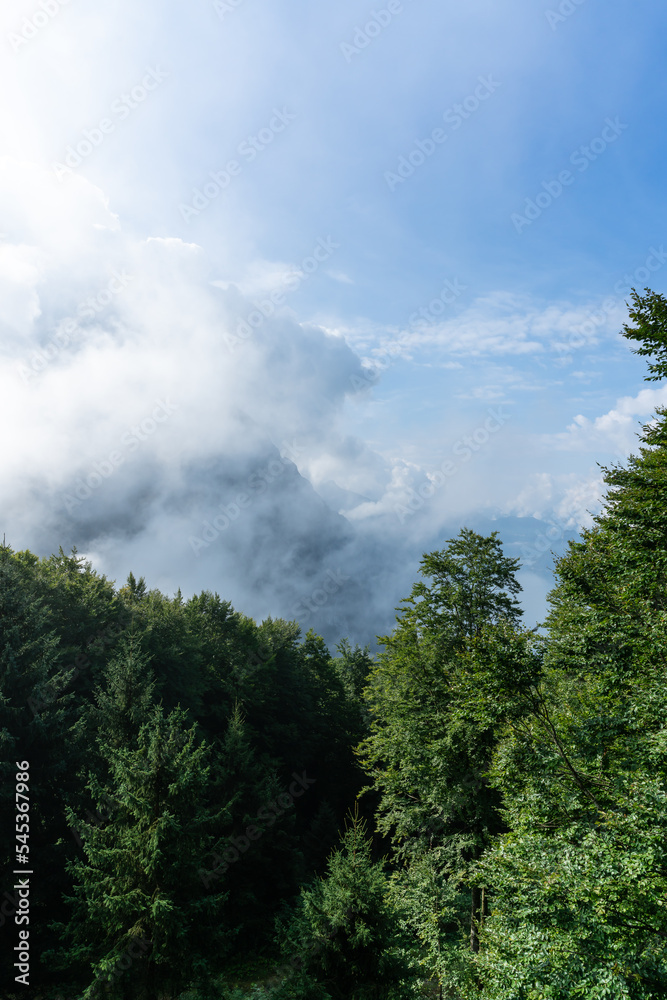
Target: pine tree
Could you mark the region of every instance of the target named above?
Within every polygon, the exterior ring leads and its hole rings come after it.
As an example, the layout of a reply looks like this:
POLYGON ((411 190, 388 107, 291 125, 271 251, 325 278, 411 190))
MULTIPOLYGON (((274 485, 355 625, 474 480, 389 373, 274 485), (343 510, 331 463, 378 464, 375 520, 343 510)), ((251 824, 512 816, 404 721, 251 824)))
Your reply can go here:
POLYGON ((207 892, 217 892, 222 884, 228 893, 234 923, 241 942, 257 942, 266 931, 266 914, 277 900, 293 891, 300 860, 294 841, 295 812, 290 795, 280 803, 284 790, 278 778, 274 761, 260 758, 255 750, 240 708, 236 705, 223 739, 215 743, 211 752, 210 778, 206 794, 208 807, 216 817, 214 828, 216 837, 209 854, 201 859, 199 878, 207 892))
POLYGON ((217 817, 202 806, 209 780, 209 746, 195 741, 195 726, 186 731, 184 714, 179 708, 166 717, 160 705, 140 729, 136 748, 104 747, 110 763, 110 778, 106 788, 92 775, 89 788, 96 802, 112 800, 116 805, 111 822, 101 825, 81 824, 85 859, 72 863, 74 920, 68 928, 60 927, 72 943, 59 957, 59 963, 74 976, 88 976, 82 999, 106 996, 152 1000, 164 994, 170 996, 192 982, 207 981, 227 951, 233 934, 222 919, 226 894, 224 883, 214 892, 206 892, 198 876, 199 859, 211 850, 217 817))
POLYGON ((147 655, 142 653, 137 635, 130 634, 128 638, 121 640, 115 654, 106 664, 94 697, 97 707, 93 710, 94 724, 102 745, 116 749, 134 746, 141 725, 147 721, 153 702, 155 684, 147 655))
POLYGON ((98 669, 127 622, 127 616, 114 591, 113 584, 104 577, 93 570, 92 565, 77 554, 76 548, 67 556, 61 546, 59 553, 40 559, 28 552, 17 554, 23 565, 29 568, 41 595, 50 609, 57 627, 63 649, 70 661, 76 660, 77 656, 85 657, 85 664, 80 657, 81 669, 77 671, 73 683, 76 692, 88 691, 93 685, 98 669))
POLYGON ((405 954, 398 914, 389 901, 387 879, 382 861, 372 861, 372 841, 357 808, 350 817, 339 848, 330 858, 325 877, 318 879, 311 887, 302 889, 299 907, 292 923, 283 934, 283 953, 292 965, 299 967, 300 973, 325 989, 332 1000, 398 1000, 408 996, 412 974, 405 954))

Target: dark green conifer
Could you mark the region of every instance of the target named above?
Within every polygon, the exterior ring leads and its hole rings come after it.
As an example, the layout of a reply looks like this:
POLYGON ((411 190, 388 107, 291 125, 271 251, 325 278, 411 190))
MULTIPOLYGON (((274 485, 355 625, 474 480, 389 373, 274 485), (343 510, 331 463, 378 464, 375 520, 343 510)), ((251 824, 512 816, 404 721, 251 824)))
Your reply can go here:
POLYGON ((136 747, 105 746, 110 765, 110 779, 105 786, 92 776, 88 787, 96 802, 114 801, 115 808, 109 823, 98 825, 80 823, 85 858, 72 864, 74 922, 61 929, 71 943, 59 957, 59 965, 86 981, 82 999, 106 996, 155 1000, 163 994, 170 995, 193 982, 207 982, 228 951, 234 933, 224 920, 223 909, 227 894, 223 880, 213 893, 205 890, 198 875, 199 862, 214 843, 216 818, 204 805, 209 778, 210 746, 196 741, 194 726, 186 730, 184 713, 179 708, 166 717, 160 705, 155 707, 139 732, 136 747))
POLYGON ((302 891, 297 914, 283 938, 284 957, 305 977, 309 977, 334 1000, 398 1000, 407 996, 412 975, 405 953, 398 914, 388 899, 388 882, 382 861, 372 861, 372 840, 367 834, 366 824, 355 809, 341 838, 341 846, 329 859, 326 875, 302 891))

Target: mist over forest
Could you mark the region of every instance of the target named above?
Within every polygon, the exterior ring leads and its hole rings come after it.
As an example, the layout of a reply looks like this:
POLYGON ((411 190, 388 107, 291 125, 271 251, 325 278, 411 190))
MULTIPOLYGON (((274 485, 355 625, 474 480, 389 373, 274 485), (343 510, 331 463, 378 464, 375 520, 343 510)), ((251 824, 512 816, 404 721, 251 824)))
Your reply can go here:
MULTIPOLYGON (((661 408, 642 431, 635 456, 603 471, 607 491, 601 512, 557 561, 547 617, 539 627, 527 627, 520 602, 519 559, 506 554, 497 529, 485 535, 466 527, 420 559, 419 574, 375 652, 342 636, 332 651, 319 633, 285 617, 252 618, 210 589, 190 597, 165 595, 132 573, 119 589, 74 550, 41 557, 3 542, 0 552, 0 658, 3 815, 16 814, 15 831, 2 834, 3 870, 15 879, 2 904, 3 991, 13 999, 23 987, 45 1000, 249 1000, 444 997, 485 999, 589 995, 658 998, 667 986, 665 895, 666 764, 665 616, 667 408, 661 408)), ((648 291, 634 294, 624 335, 648 361, 648 380, 667 377, 667 298, 648 291)), ((332 594, 346 581, 329 574, 332 594)))
POLYGON ((0 1000, 657 1000, 667 995, 667 762, 666 758, 667 354, 664 56, 667 7, 654 0, 545 0, 304 3, 300 0, 94 0, 17 0, 0 6, 0 818, 0 1000))

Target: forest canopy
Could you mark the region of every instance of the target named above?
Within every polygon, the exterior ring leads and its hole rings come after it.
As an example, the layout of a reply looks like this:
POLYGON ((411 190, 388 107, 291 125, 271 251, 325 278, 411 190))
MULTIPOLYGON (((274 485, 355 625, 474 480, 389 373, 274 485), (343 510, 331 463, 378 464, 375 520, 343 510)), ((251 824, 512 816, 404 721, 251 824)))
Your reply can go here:
MULTIPOLYGON (((215 593, 168 597, 131 574, 119 589, 74 552, 46 556, 0 547, 0 743, 3 893, 0 922, 2 996, 70 1000, 387 1000, 423 996, 489 1000, 568 1000, 581 997, 650 1000, 667 995, 667 409, 658 409, 626 463, 605 469, 606 496, 594 522, 557 562, 544 629, 528 629, 522 622, 518 560, 506 556, 496 531, 485 537, 467 528, 423 557, 417 580, 376 656, 342 638, 334 652, 312 630, 304 636, 295 622, 269 618, 257 624, 215 593), (30 873, 28 918, 15 881, 21 868, 30 873), (16 956, 29 951, 29 991, 16 956)), ((667 299, 648 290, 634 294, 624 335, 649 362, 647 379, 667 376, 667 299)))

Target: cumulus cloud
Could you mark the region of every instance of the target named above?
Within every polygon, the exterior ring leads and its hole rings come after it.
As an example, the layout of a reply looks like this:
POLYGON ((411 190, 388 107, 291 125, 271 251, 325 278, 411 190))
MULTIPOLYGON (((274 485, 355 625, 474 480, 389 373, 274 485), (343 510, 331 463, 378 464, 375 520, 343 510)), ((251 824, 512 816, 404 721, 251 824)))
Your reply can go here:
POLYGON ((360 360, 344 341, 279 309, 251 327, 244 325, 256 306, 255 300, 281 273, 258 267, 244 287, 213 281, 206 255, 198 245, 171 238, 138 239, 123 232, 100 191, 78 178, 61 188, 47 171, 29 170, 30 183, 16 187, 17 164, 4 160, 0 188, 17 192, 0 255, 0 281, 12 290, 1 298, 3 391, 0 418, 10 431, 1 457, 0 496, 6 533, 14 546, 28 545, 48 551, 58 544, 76 544, 114 575, 123 568, 149 566, 162 582, 194 588, 233 581, 237 599, 250 601, 254 612, 275 606, 277 592, 296 602, 302 590, 314 587, 352 540, 348 523, 322 501, 298 467, 317 480, 359 466, 359 485, 378 488, 384 462, 359 441, 336 430, 338 413, 352 389, 351 376, 361 373, 360 360))
POLYGON ((649 423, 657 408, 667 406, 667 386, 643 389, 634 397, 626 396, 619 399, 614 407, 606 413, 592 420, 580 414, 575 416, 573 421, 568 427, 566 432, 551 436, 550 440, 558 448, 570 451, 596 450, 610 452, 622 458, 637 450, 637 435, 643 424, 649 423))
MULTIPOLYGON (((521 491, 503 504, 503 513, 536 519, 557 526, 562 531, 569 529, 577 531, 593 524, 594 515, 600 511, 606 491, 602 470, 592 463, 586 471, 562 473, 544 471, 528 473, 521 491)), ((547 447, 594 458, 602 454, 610 455, 622 463, 630 453, 637 453, 639 446, 638 435, 643 425, 650 423, 657 409, 667 405, 667 387, 644 388, 635 396, 621 397, 610 411, 592 419, 578 414, 563 433, 542 436, 547 447)))
MULTIPOLYGON (((468 400, 472 415, 452 424, 431 455, 350 432, 349 406, 368 406, 373 387, 392 363, 404 363, 402 340, 386 350, 371 323, 363 332, 301 321, 286 298, 274 306, 270 294, 299 272, 298 265, 261 260, 233 279, 217 272, 199 244, 170 236, 142 236, 126 231, 101 190, 77 174, 58 182, 51 171, 7 158, 0 161, 0 202, 5 232, 0 248, 0 318, 2 331, 0 419, 7 432, 0 460, 0 507, 8 542, 44 553, 75 544, 100 570, 121 581, 131 568, 165 591, 215 589, 253 616, 281 615, 315 627, 330 640, 346 634, 365 642, 392 627, 394 607, 410 590, 422 552, 437 547, 484 511, 506 508, 503 529, 509 536, 554 513, 575 523, 591 492, 584 477, 538 477, 511 503, 516 477, 525 474, 520 459, 511 484, 506 481, 507 455, 521 456, 514 431, 504 428, 508 416, 490 417, 493 400, 527 384, 515 369, 495 367, 477 390, 452 387, 452 398, 468 400)), ((457 380, 461 362, 437 359, 437 348, 462 356, 483 348, 492 354, 551 349, 577 311, 539 309, 509 296, 486 300, 469 309, 458 326, 416 330, 412 335, 457 380)), ((580 418, 557 440, 560 448, 624 445, 633 415, 644 415, 667 395, 649 389, 593 422, 580 418)))
POLYGON ((591 526, 593 515, 599 511, 604 491, 604 482, 598 467, 592 467, 583 475, 572 473, 559 475, 547 472, 540 472, 529 475, 521 492, 505 506, 505 512, 524 517, 556 522, 564 527, 575 530, 591 526))

